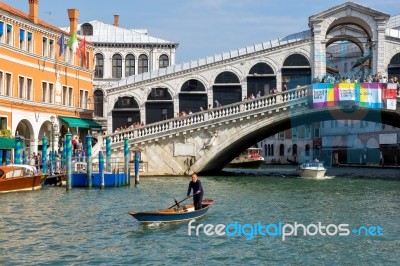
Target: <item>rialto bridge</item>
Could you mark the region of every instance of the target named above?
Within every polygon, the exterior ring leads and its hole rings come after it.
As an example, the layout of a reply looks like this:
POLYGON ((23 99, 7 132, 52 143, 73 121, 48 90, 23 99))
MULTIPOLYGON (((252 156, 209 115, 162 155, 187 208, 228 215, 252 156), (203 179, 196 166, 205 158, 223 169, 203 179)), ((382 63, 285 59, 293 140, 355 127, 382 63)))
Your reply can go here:
POLYGON ((309 25, 310 29, 278 39, 265 42, 154 71, 125 78, 114 84, 109 88, 98 91, 96 100, 102 105, 95 105, 95 110, 101 108, 104 115, 100 120, 106 121, 108 134, 112 134, 114 151, 118 153, 121 146, 120 140, 124 134, 129 138, 132 148, 141 150, 142 160, 147 163, 148 173, 181 175, 196 171, 206 172, 220 169, 240 151, 268 136, 306 121, 317 121, 342 118, 353 120, 363 119, 373 121, 393 123, 398 113, 392 110, 371 110, 357 107, 354 112, 343 111, 342 107, 333 107, 323 110, 310 108, 307 93, 310 84, 317 82, 325 82, 327 78, 340 75, 358 79, 379 73, 383 77, 400 76, 400 26, 393 22, 388 14, 351 2, 350 1, 309 17, 309 25), (120 133, 113 133, 116 129, 138 123, 145 123, 144 127, 120 133), (194 114, 188 118, 173 118, 182 112, 194 114), (258 94, 262 96, 251 101, 243 101, 243 99, 258 94), (216 101, 221 103, 222 107, 211 109, 216 101))

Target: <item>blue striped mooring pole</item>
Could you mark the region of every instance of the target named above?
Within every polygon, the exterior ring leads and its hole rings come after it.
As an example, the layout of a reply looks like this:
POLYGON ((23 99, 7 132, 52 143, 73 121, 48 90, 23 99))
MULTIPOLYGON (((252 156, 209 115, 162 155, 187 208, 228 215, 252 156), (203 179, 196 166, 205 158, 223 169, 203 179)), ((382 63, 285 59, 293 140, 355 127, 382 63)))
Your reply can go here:
POLYGON ((92 136, 89 131, 87 135, 86 136, 86 145, 87 149, 86 153, 87 173, 87 184, 88 188, 91 188, 92 186, 92 136))
POLYGON ((68 128, 68 131, 65 136, 66 140, 66 171, 67 183, 66 190, 68 191, 72 189, 72 136, 71 131, 70 133, 68 128))

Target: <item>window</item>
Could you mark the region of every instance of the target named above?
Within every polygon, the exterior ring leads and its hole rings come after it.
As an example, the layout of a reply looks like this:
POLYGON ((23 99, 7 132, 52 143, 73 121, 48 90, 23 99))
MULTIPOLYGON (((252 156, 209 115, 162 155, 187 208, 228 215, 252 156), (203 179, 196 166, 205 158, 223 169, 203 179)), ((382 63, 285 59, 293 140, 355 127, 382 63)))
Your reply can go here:
POLYGON ((89 23, 85 23, 81 25, 81 34, 84 36, 92 36, 93 34, 93 26, 89 23))
POLYGON ((48 39, 45 37, 43 37, 42 40, 42 54, 43 56, 47 56, 48 50, 48 39))
POLYGON ((69 101, 68 103, 68 88, 65 86, 63 86, 63 105, 68 105, 69 101))
POLYGON ((305 154, 306 156, 310 156, 310 146, 311 145, 307 144, 305 146, 305 154))
POLYGON ((7 117, 0 117, 0 129, 2 130, 6 130, 7 128, 7 117))
POLYGON ((48 85, 49 97, 49 101, 50 103, 54 103, 54 84, 50 83, 48 85))
POLYGON ((103 92, 100 90, 96 90, 94 93, 94 115, 99 117, 103 117, 103 92))
POLYGON ((299 128, 295 127, 293 128, 292 129, 292 139, 297 139, 298 137, 298 129, 299 128))
POLYGON ((278 138, 280 139, 284 139, 284 133, 286 132, 282 131, 278 133, 278 138))
POLYGON ((320 129, 318 128, 314 128, 314 136, 315 138, 319 138, 320 136, 320 129))
POLYGON ((18 97, 21 98, 25 98, 25 82, 24 84, 25 80, 24 77, 19 77, 18 90, 18 97))
POLYGON ((95 59, 96 60, 95 67, 95 77, 98 78, 103 78, 104 64, 104 59, 102 54, 96 54, 95 59))
POLYGON ((68 94, 68 98, 69 106, 74 106, 73 97, 73 90, 70 86, 68 94))
POLYGON ((280 144, 280 150, 279 154, 280 156, 284 156, 284 144, 280 144))
POLYGON ((33 52, 33 47, 32 32, 28 32, 27 35, 27 47, 28 45, 27 49, 29 52, 33 52))
POLYGON ((130 75, 135 75, 135 57, 132 55, 130 54, 126 56, 125 61, 125 77, 132 76, 130 75))
POLYGON ((47 99, 48 92, 47 91, 48 86, 47 88, 47 84, 46 82, 42 82, 42 102, 45 102, 49 101, 47 99))
POLYGON ((148 72, 148 59, 146 55, 143 54, 139 56, 138 63, 139 67, 138 65, 138 74, 142 74, 143 73, 148 72))
POLYGON ((82 90, 80 90, 79 100, 80 102, 80 107, 84 109, 88 109, 88 91, 82 90))
POLYGON ((4 22, 0 21, 0 41, 2 42, 3 41, 4 29, 4 22))
POLYGON ((19 47, 20 49, 24 49, 25 48, 24 44, 25 46, 25 30, 21 29, 20 29, 19 34, 19 47))
POLYGON ((33 87, 32 85, 33 83, 31 78, 27 78, 27 92, 26 90, 27 94, 27 99, 29 100, 33 100, 33 87))
POLYGON ((7 27, 6 43, 9 45, 12 45, 13 38, 12 25, 7 24, 6 28, 7 27))
POLYGON ((122 59, 121 55, 117 54, 112 57, 112 77, 115 78, 121 78, 122 76, 122 59))
POLYGON ((49 48, 50 48, 48 56, 52 58, 56 57, 55 56, 54 47, 54 41, 55 40, 51 39, 49 41, 49 48))
POLYGON ((4 77, 4 73, 0 71, 0 95, 3 95, 5 93, 4 90, 4 79, 3 81, 4 77))
POLYGON ((159 61, 159 68, 165 68, 169 66, 169 59, 167 55, 161 55, 159 61))
POLYGON ((6 73, 6 78, 5 83, 6 81, 5 88, 5 95, 9 96, 13 96, 12 93, 12 74, 10 73, 6 73))

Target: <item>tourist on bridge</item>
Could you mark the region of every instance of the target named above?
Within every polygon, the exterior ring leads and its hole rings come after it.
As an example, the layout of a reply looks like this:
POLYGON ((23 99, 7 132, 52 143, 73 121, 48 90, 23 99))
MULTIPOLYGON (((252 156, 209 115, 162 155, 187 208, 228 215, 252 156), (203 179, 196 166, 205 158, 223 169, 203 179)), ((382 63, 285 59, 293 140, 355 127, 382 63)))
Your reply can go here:
POLYGON ((191 177, 192 179, 189 184, 189 185, 187 193, 187 197, 189 197, 192 189, 193 191, 193 203, 196 211, 202 208, 202 200, 204 192, 200 179, 198 179, 197 174, 193 173, 191 177))

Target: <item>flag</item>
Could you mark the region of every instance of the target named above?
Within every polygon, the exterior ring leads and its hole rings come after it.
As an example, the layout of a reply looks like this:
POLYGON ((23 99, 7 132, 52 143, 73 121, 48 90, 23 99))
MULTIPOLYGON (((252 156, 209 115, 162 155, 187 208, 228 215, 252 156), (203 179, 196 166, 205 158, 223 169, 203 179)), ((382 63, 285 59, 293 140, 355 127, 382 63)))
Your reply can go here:
POLYGON ((65 37, 63 33, 61 37, 58 41, 59 42, 57 42, 60 47, 59 52, 59 56, 61 56, 64 52, 64 45, 65 45, 64 41, 64 37, 65 37))
POLYGON ((78 57, 79 57, 83 54, 82 58, 83 62, 86 62, 86 39, 84 38, 79 45, 79 49, 76 52, 78 57))
POLYGON ((71 49, 73 53, 76 53, 79 47, 78 46, 77 37, 76 33, 73 33, 70 37, 69 42, 68 40, 67 47, 68 45, 71 49))

